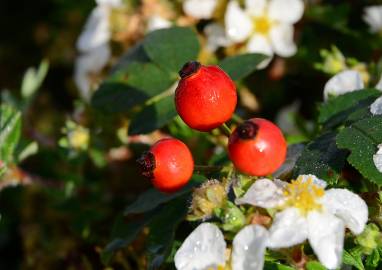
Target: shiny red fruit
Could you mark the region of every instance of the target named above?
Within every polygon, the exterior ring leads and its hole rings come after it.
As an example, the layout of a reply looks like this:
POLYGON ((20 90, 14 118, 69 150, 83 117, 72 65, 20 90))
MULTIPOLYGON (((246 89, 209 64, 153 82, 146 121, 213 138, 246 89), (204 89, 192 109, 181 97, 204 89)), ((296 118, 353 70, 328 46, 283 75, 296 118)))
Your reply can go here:
POLYGON ((181 79, 175 93, 175 101, 177 112, 186 124, 192 128, 201 131, 209 131, 220 126, 231 118, 237 103, 237 94, 235 85, 229 76, 221 69, 217 66, 203 66, 198 62, 193 61, 185 64, 180 72, 181 79))
POLYGON ((184 143, 179 140, 171 138, 167 138, 158 141, 151 147, 149 151, 145 152, 137 161, 141 167, 142 173, 145 176, 151 179, 154 186, 160 191, 170 193, 178 190, 188 183, 192 176, 194 167, 194 163, 192 155, 188 147, 184 143))
POLYGON ((271 122, 265 119, 257 118, 253 118, 246 121, 242 124, 230 135, 228 148, 229 150, 229 156, 236 168, 249 175, 258 176, 265 176, 273 173, 282 165, 285 160, 287 151, 287 145, 284 137, 280 129, 271 122))

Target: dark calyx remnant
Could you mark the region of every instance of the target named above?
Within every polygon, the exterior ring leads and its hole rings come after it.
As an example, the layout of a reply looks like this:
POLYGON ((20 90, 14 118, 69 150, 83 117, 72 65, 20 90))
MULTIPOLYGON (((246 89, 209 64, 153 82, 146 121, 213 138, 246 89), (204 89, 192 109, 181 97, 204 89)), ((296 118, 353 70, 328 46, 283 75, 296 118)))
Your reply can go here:
POLYGON ((139 164, 142 175, 146 177, 151 179, 154 177, 153 172, 155 168, 155 157, 153 153, 149 151, 147 151, 143 153, 140 158, 137 159, 137 163, 139 164))
POLYGON ((252 139, 256 137, 257 133, 259 128, 257 124, 256 124, 251 121, 246 121, 238 127, 237 132, 238 130, 238 136, 242 139, 252 139))
POLYGON ((195 61, 190 61, 186 63, 179 72, 179 74, 182 79, 190 76, 197 72, 200 69, 201 65, 199 62, 195 61))

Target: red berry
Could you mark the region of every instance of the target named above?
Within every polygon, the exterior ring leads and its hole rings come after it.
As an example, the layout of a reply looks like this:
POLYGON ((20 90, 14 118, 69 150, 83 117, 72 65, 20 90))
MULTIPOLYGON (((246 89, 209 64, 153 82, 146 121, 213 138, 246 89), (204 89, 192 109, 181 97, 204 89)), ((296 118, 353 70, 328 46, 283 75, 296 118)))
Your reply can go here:
POLYGON ((237 102, 237 94, 235 85, 229 76, 221 69, 217 66, 203 66, 198 62, 193 61, 185 64, 180 72, 181 79, 175 93, 175 101, 177 112, 186 124, 192 128, 201 131, 209 131, 218 127, 230 119, 235 109, 237 102))
POLYGON ((230 135, 228 148, 229 150, 229 156, 236 168, 244 173, 255 176, 265 176, 273 173, 282 165, 286 157, 287 145, 281 130, 271 122, 265 119, 257 118, 253 118, 246 121, 242 124, 230 135))
POLYGON ((158 141, 146 152, 137 160, 142 170, 143 175, 151 179, 154 186, 159 190, 163 192, 173 192, 178 190, 188 183, 193 173, 194 165, 192 154, 186 145, 179 140, 171 138, 167 138, 158 141))

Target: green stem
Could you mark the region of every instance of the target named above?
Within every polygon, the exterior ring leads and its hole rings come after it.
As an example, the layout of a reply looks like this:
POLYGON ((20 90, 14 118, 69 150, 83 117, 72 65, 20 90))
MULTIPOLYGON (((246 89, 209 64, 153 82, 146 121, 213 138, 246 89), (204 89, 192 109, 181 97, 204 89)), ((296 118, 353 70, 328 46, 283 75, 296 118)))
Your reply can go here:
POLYGON ((244 121, 241 117, 236 114, 233 114, 232 117, 232 121, 233 121, 238 124, 240 124, 244 122, 244 121))
POLYGON ((230 137, 230 136, 232 132, 230 128, 224 123, 224 124, 219 127, 219 128, 222 132, 224 134, 228 137, 230 137))

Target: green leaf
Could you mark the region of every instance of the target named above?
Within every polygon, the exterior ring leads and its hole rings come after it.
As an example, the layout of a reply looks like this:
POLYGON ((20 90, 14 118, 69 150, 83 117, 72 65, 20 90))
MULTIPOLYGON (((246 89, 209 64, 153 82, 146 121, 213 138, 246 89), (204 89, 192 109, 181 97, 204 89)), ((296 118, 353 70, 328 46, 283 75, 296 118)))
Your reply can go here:
POLYGON ((188 210, 188 206, 189 196, 182 196, 181 198, 174 200, 162 208, 161 212, 162 214, 157 215, 152 221, 149 226, 149 232, 147 247, 148 265, 148 269, 153 270, 159 268, 169 255, 171 251, 171 249, 174 239, 176 229, 178 226, 184 219, 187 214, 188 210))
POLYGON ((308 144, 306 146, 301 155, 298 159, 293 173, 294 177, 303 174, 313 174, 320 178, 332 183, 336 182, 340 176, 341 170, 345 164, 345 162, 347 155, 347 151, 341 150, 337 148, 336 141, 336 133, 332 132, 324 134, 308 144))
POLYGON ((320 263, 316 261, 311 261, 306 264, 306 269, 309 270, 326 270, 326 268, 320 263))
POLYGON ((20 162, 24 160, 30 156, 36 154, 38 151, 38 143, 34 141, 32 141, 23 147, 17 154, 18 157, 17 158, 18 162, 20 162))
POLYGON ((122 56, 118 61, 116 65, 113 66, 111 70, 111 74, 115 74, 114 73, 119 71, 120 70, 126 69, 132 64, 137 62, 142 63, 146 63, 150 62, 150 60, 147 55, 145 51, 143 46, 143 42, 139 42, 139 43, 132 47, 124 54, 122 56))
POLYGON ((112 237, 113 240, 106 246, 101 255, 101 259, 104 264, 108 264, 113 255, 115 251, 129 245, 135 240, 137 236, 141 231, 154 217, 157 212, 155 210, 145 214, 145 215, 139 218, 135 218, 134 220, 129 222, 125 222, 124 216, 119 216, 116 221, 113 228, 112 237))
POLYGON ((43 82, 47 74, 49 67, 49 63, 47 60, 43 60, 40 65, 37 72, 35 68, 29 68, 24 75, 21 88, 21 96, 25 99, 29 98, 36 92, 43 82))
POLYGON ((156 89, 139 89, 129 86, 127 82, 128 75, 123 71, 119 71, 111 76, 102 83, 99 88, 94 94, 92 98, 92 105, 97 109, 101 110, 105 112, 112 112, 112 113, 129 111, 133 106, 144 103, 148 99, 156 95, 160 92, 156 89))
POLYGON ((367 267, 371 268, 375 268, 379 265, 380 259, 380 255, 378 249, 374 249, 370 255, 368 256, 367 257, 365 263, 367 267))
POLYGON ((192 28, 174 27, 172 28, 162 29, 149 33, 144 40, 144 48, 149 58, 165 70, 169 71, 175 78, 178 78, 176 74, 186 62, 197 59, 199 51, 199 43, 196 35, 192 28))
POLYGON ((174 96, 168 96, 146 107, 133 118, 131 123, 129 127, 128 135, 144 134, 149 133, 157 129, 162 127, 168 123, 178 115, 175 108, 174 100, 174 96))
POLYGON ((347 159, 349 163, 353 166, 366 178, 378 185, 382 185, 382 173, 377 170, 373 161, 373 156, 377 151, 377 147, 382 141, 382 116, 377 116, 362 120, 361 120, 342 130, 337 137, 337 144, 339 148, 351 150, 351 153, 347 159))
POLYGON ((124 215, 143 213, 151 210, 164 203, 174 199, 178 197, 191 191, 193 188, 198 186, 206 180, 205 176, 198 175, 194 175, 188 184, 179 191, 174 193, 168 194, 162 193, 157 190, 153 188, 141 194, 136 201, 127 207, 124 213, 124 215))
POLYGON ((344 264, 353 266, 359 270, 365 270, 364 266, 362 262, 361 252, 356 248, 353 249, 348 251, 344 250, 343 253, 343 262, 344 264))
POLYGON ((174 82, 174 80, 170 78, 168 73, 160 68, 156 65, 152 63, 140 63, 136 62, 130 64, 127 70, 127 84, 134 88, 142 90, 147 93, 150 93, 151 96, 158 94, 170 88, 170 87, 174 82))
POLYGON ((327 103, 323 103, 320 108, 319 116, 318 120, 320 124, 324 124, 324 128, 331 128, 340 125, 344 124, 345 121, 350 123, 361 119, 366 117, 370 117, 369 106, 373 103, 375 99, 381 95, 380 91, 373 89, 363 89, 365 90, 356 91, 344 94, 337 97, 329 100, 327 103))
POLYGON ((253 53, 254 54, 245 54, 229 57, 226 58, 219 63, 219 66, 234 80, 238 80, 242 79, 247 76, 255 70, 257 69, 258 64, 267 59, 267 56, 261 54, 257 54, 253 53))
POLYGON ((0 160, 6 162, 10 162, 14 161, 13 153, 18 143, 20 138, 21 128, 21 113, 15 110, 11 107, 7 105, 3 104, 0 107, 0 160))

